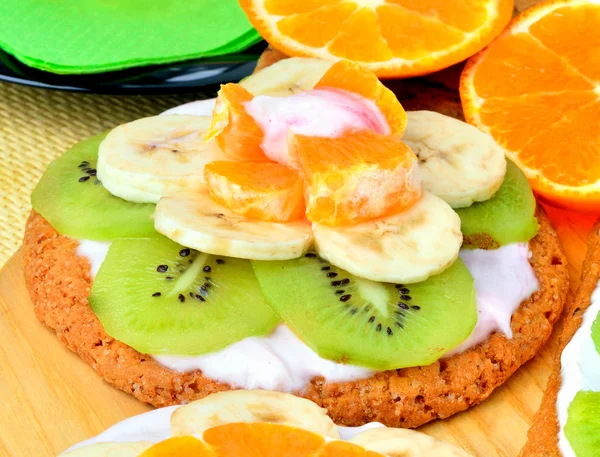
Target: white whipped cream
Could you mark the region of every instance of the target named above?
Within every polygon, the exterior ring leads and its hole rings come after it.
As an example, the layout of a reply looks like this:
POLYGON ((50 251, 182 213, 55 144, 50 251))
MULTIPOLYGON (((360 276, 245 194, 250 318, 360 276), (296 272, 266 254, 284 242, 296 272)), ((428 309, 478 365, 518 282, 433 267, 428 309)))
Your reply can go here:
POLYGON ((370 130, 383 134, 390 134, 390 128, 385 118, 375 103, 359 95, 339 89, 329 88, 325 89, 314 89, 302 92, 286 97, 256 96, 249 102, 245 104, 245 109, 261 128, 265 136, 261 145, 264 152, 270 159, 285 165, 293 165, 288 156, 288 132, 308 136, 334 138, 349 130, 370 130))
POLYGON ((459 254, 474 278, 478 315, 478 321, 473 331, 467 340, 447 354, 446 357, 461 352, 485 340, 495 331, 499 331, 505 334, 508 338, 512 338, 511 317, 523 301, 531 296, 539 287, 538 281, 529 262, 530 254, 528 243, 513 243, 494 250, 468 249, 462 249, 459 254))
MULTIPOLYGON (((170 420, 172 413, 181 406, 172 406, 157 409, 128 418, 114 425, 98 435, 88 440, 79 443, 66 450, 65 452, 71 451, 76 449, 98 443, 111 442, 124 442, 147 441, 155 443, 171 437, 170 420)), ((342 440, 349 440, 360 433, 369 429, 386 427, 382 424, 377 422, 371 422, 359 427, 353 427, 337 426, 342 440)))
MULTIPOLYGON (((301 390, 314 376, 321 376, 330 381, 350 381, 370 376, 374 372, 366 368, 342 364, 321 358, 293 334, 287 326, 281 324, 271 335, 264 337, 250 337, 235 343, 220 351, 198 356, 153 356, 159 363, 173 370, 183 372, 199 369, 209 377, 245 389, 263 389, 287 391, 301 390)), ((530 296, 539 286, 529 260, 528 243, 516 243, 493 250, 461 250, 460 254, 475 279, 475 284, 479 321, 470 337, 451 353, 463 351, 486 339, 493 332, 499 330, 511 336, 510 323, 511 317, 522 301, 530 296)), ((81 240, 77 253, 91 261, 93 276, 106 255, 107 243, 85 240, 81 240)))
POLYGON ((91 268, 91 275, 93 279, 98 271, 108 252, 111 243, 104 241, 78 240, 79 242, 76 252, 77 256, 85 257, 89 261, 91 268))
POLYGON ((591 304, 585 312, 581 325, 563 351, 561 357, 561 375, 562 381, 557 398, 557 411, 559 426, 558 445, 563 457, 576 457, 574 452, 564 432, 564 428, 568 418, 568 408, 576 395, 580 390, 600 391, 600 356, 595 347, 591 334, 591 327, 600 312, 600 280, 591 297, 591 304))

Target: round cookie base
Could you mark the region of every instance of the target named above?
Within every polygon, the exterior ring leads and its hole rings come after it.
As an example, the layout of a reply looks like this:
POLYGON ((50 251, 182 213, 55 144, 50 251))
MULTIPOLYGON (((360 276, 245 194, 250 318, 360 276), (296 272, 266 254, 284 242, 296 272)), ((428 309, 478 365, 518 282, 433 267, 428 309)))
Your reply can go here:
MULTIPOLYGON (((350 382, 328 382, 322 378, 314 378, 299 395, 309 399, 328 410, 330 416, 338 425, 357 426, 374 421, 395 427, 414 428, 435 419, 445 418, 474 406, 488 397, 494 389, 504 383, 520 366, 533 357, 549 338, 554 324, 560 316, 569 289, 567 262, 554 230, 542 209, 538 208, 537 215, 540 225, 540 232, 530 243, 532 265, 540 284, 540 289, 521 305, 512 318, 513 339, 507 339, 502 333, 494 333, 484 342, 464 352, 426 366, 381 372, 369 378, 350 382)), ((76 255, 77 241, 57 233, 47 221, 33 211, 27 223, 23 245, 26 284, 33 302, 38 319, 47 327, 56 333, 60 341, 95 369, 102 378, 115 387, 157 407, 188 403, 216 392, 233 389, 229 385, 206 377, 199 371, 181 373, 167 369, 148 356, 107 335, 88 303, 92 280, 88 259, 76 255)))

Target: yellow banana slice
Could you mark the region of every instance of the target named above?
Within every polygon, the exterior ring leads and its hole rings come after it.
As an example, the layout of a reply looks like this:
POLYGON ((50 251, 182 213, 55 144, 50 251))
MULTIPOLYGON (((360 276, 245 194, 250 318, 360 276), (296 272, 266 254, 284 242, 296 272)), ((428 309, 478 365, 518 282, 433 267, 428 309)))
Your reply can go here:
POLYGON ((361 433, 350 440, 350 442, 361 446, 369 450, 383 454, 389 457, 396 457, 400 456, 413 457, 431 457, 435 456, 446 457, 472 457, 469 453, 449 443, 441 441, 422 433, 411 430, 391 428, 374 428, 361 433))
POLYGON ((240 82, 242 86, 254 95, 287 96, 300 92, 312 89, 333 64, 335 62, 312 58, 294 57, 282 60, 248 77, 240 82))
POLYGON ((313 230, 316 248, 320 255, 331 263, 359 277, 381 282, 410 283, 419 282, 446 269, 456 260, 462 241, 459 216, 446 202, 427 191, 421 200, 412 207, 400 213, 351 226, 331 227, 313 223, 313 230))
POLYGON ((144 118, 117 127, 111 131, 100 145, 97 168, 97 176, 107 190, 114 195, 133 202, 158 202, 161 197, 182 191, 193 191, 204 186, 204 165, 213 161, 229 159, 214 142, 205 142, 203 136, 210 125, 210 117, 205 117, 182 115, 168 115, 144 118))
POLYGON ((326 410, 309 401, 290 394, 260 390, 238 390, 213 394, 203 399, 178 408, 171 417, 171 432, 173 436, 192 435, 200 435, 207 429, 220 425, 235 422, 265 422, 289 425, 312 431, 333 438, 339 438, 338 429, 332 420, 326 415, 326 410))
POLYGON ((116 442, 98 443, 76 449, 72 451, 61 453, 58 457, 138 457, 142 452, 151 447, 153 443, 148 441, 141 441, 137 442, 116 442))
POLYGON ((182 193, 162 198, 157 205, 154 216, 156 230, 179 244, 210 254, 257 260, 285 260, 299 257, 307 251, 312 242, 312 233, 310 224, 306 222, 296 222, 280 223, 249 219, 236 213, 212 200, 206 190, 192 193, 182 193))
POLYGON ((408 111, 407 116, 407 127, 402 139, 413 151, 419 159, 419 173, 421 177, 423 189, 433 193, 444 200, 454 208, 468 207, 475 202, 484 201, 492 197, 502 184, 506 170, 506 163, 504 151, 491 137, 465 122, 431 111, 408 111))

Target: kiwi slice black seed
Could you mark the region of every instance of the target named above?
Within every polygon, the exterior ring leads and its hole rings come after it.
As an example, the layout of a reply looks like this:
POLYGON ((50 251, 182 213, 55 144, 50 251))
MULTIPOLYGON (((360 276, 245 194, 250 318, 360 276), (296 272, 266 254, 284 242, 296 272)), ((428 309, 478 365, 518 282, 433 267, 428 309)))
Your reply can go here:
POLYGON ((248 260, 215 256, 188 249, 161 236, 150 238, 117 239, 112 243, 107 256, 95 278, 89 302, 109 335, 131 346, 142 353, 182 355, 195 355, 217 351, 246 337, 264 335, 272 331, 280 320, 267 304, 248 260))
POLYGON ((81 239, 102 240, 109 240, 119 237, 147 237, 155 234, 152 217, 155 205, 132 203, 112 195, 101 184, 96 175, 96 167, 99 145, 107 133, 103 133, 85 140, 77 144, 51 163, 33 192, 31 198, 33 208, 46 219, 61 234, 81 239))
POLYGON ((536 204, 535 198, 527 178, 514 162, 507 159, 507 171, 503 182, 500 188, 492 198, 486 201, 475 203, 468 207, 455 210, 461 219, 461 230, 464 236, 464 247, 491 249, 515 242, 525 242, 534 237, 538 231, 539 225, 535 216, 536 204))
POLYGON ((252 261, 257 278, 270 306, 279 314, 284 322, 310 347, 322 357, 334 361, 382 370, 427 365, 462 342, 470 335, 477 321, 474 281, 464 263, 459 259, 447 270, 420 283, 410 284, 398 284, 380 283, 356 277, 330 264, 313 253, 308 253, 304 257, 286 261, 252 261))

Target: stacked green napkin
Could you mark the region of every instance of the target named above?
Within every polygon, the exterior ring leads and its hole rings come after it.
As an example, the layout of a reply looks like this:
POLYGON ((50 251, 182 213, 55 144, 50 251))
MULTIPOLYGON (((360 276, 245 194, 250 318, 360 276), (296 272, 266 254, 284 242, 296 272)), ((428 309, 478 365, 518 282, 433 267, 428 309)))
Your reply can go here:
POLYGON ((165 63, 194 58, 219 56, 240 51, 259 41, 260 37, 250 24, 236 0, 0 0, 0 47, 29 66, 56 73, 66 74, 95 73, 143 65, 165 63))

